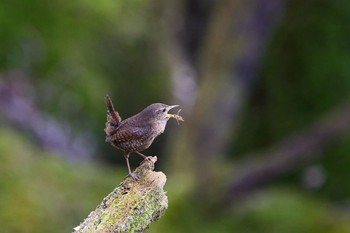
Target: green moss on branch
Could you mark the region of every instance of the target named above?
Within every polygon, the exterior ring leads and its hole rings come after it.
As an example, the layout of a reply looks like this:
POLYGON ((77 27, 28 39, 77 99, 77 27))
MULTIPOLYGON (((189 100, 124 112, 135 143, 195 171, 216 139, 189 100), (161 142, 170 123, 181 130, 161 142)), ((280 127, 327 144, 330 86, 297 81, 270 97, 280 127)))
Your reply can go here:
POLYGON ((143 232, 154 221, 163 215, 168 205, 167 197, 163 189, 166 181, 166 176, 161 172, 154 172, 154 164, 158 158, 154 157, 147 157, 150 159, 145 161, 133 172, 138 175, 139 179, 135 181, 130 177, 125 178, 123 182, 111 193, 103 199, 102 203, 93 211, 89 215, 78 227, 74 228, 73 232, 78 233, 101 232, 116 232, 120 233, 143 232))

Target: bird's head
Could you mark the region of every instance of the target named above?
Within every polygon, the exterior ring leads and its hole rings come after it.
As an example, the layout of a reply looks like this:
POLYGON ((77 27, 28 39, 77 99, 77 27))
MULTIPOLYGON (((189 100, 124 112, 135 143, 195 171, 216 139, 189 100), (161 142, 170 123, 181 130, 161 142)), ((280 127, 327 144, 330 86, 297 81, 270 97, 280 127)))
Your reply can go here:
POLYGON ((183 121, 183 120, 179 115, 175 114, 170 114, 169 111, 170 110, 174 108, 180 106, 178 105, 168 105, 160 103, 154 103, 145 108, 141 113, 142 115, 146 115, 150 118, 161 121, 166 121, 170 119, 171 118, 175 118, 175 119, 183 121), (178 118, 180 117, 181 119, 178 118))

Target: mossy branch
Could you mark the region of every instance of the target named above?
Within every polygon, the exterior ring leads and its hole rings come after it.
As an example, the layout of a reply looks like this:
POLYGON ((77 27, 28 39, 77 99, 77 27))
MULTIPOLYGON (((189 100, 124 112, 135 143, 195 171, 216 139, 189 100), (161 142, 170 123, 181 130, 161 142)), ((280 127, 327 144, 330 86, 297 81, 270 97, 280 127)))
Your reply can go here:
POLYGON ((105 197, 100 205, 93 211, 89 215, 79 226, 75 227, 73 231, 74 233, 111 232, 120 233, 143 232, 154 221, 160 218, 164 213, 168 205, 168 200, 163 188, 166 181, 166 176, 161 172, 154 172, 154 164, 157 160, 157 157, 147 157, 150 159, 142 162, 140 166, 136 168, 134 172, 139 178, 136 182, 130 177, 125 178, 123 182, 117 187, 109 195, 105 197))

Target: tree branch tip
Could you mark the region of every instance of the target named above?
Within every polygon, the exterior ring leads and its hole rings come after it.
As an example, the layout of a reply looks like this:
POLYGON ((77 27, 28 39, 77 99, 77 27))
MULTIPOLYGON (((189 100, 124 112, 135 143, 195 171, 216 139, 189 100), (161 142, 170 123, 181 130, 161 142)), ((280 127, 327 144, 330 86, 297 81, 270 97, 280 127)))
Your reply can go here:
POLYGON ((138 177, 137 181, 130 177, 126 177, 110 194, 105 197, 100 205, 93 211, 89 215, 81 224, 73 229, 73 232, 78 233, 107 232, 116 232, 120 233, 133 232, 143 232, 153 222, 160 218, 165 212, 168 206, 168 200, 165 192, 163 188, 166 182, 166 175, 162 172, 158 172, 154 171, 154 164, 157 160, 156 156, 153 157, 149 156, 133 171, 138 177))

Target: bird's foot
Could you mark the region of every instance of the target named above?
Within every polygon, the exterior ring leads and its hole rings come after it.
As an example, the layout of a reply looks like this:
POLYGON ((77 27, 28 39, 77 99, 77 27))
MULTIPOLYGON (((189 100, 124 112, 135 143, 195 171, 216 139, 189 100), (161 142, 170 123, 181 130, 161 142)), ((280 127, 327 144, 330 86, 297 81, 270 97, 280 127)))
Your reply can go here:
POLYGON ((154 164, 157 160, 157 157, 151 156, 145 156, 144 159, 140 164, 142 164, 146 162, 154 164))
POLYGON ((151 156, 147 156, 145 157, 144 158, 144 162, 146 160, 153 163, 153 157, 151 156))
POLYGON ((148 161, 154 163, 153 161, 153 157, 151 156, 147 156, 137 151, 135 152, 138 154, 144 159, 141 163, 145 162, 143 161, 148 161))
POLYGON ((139 176, 137 174, 133 173, 130 172, 125 178, 131 177, 134 181, 135 181, 139 180, 139 176))

